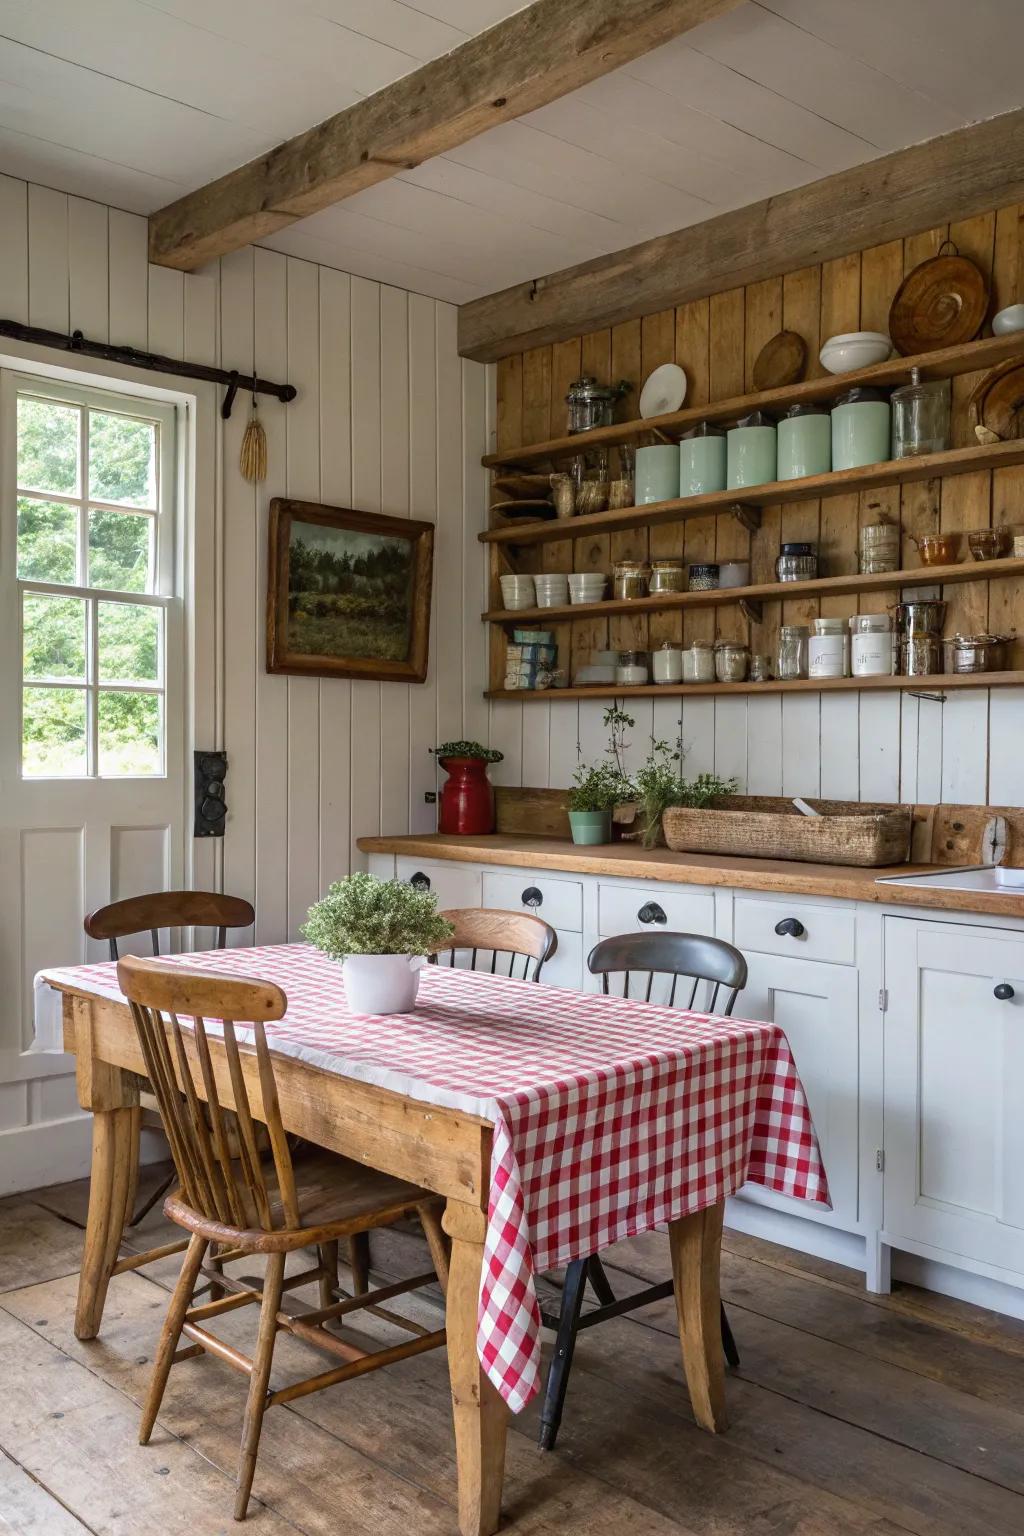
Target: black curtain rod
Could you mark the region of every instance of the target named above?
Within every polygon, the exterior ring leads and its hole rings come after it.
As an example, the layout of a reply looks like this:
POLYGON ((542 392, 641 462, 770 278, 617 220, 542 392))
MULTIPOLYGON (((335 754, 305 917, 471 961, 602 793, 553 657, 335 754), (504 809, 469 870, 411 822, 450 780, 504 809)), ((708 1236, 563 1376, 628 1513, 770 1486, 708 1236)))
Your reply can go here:
POLYGON ((259 377, 200 364, 190 363, 126 346, 122 347, 87 339, 79 329, 67 334, 8 320, 0 320, 0 336, 146 370, 226 385, 226 392, 221 408, 222 418, 229 419, 237 391, 270 395, 285 403, 295 400, 297 393, 296 387, 289 384, 277 384, 259 377))

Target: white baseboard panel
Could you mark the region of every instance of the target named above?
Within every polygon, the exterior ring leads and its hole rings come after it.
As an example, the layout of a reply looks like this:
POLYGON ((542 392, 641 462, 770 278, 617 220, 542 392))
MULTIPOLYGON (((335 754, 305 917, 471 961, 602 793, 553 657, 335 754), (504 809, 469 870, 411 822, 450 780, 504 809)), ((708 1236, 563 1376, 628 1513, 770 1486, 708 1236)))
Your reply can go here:
MULTIPOLYGON (((58 1119, 45 1121, 0 1132, 0 1197, 38 1189, 88 1176, 91 1162, 92 1116, 85 1113, 58 1119)), ((166 1160, 168 1156, 167 1143, 159 1133, 142 1130, 139 1161, 144 1165, 166 1160)))
POLYGON ((865 1272, 865 1240, 863 1236, 741 1199, 728 1199, 726 1205, 725 1226, 741 1232, 826 1259, 865 1272))
POLYGON ((1024 1321, 1024 1289, 1017 1285, 1008 1283, 930 1258, 898 1250, 892 1250, 892 1271, 894 1279, 900 1280, 1024 1321))
POLYGON ((90 1171, 92 1116, 81 1114, 0 1132, 0 1196, 19 1193, 83 1177, 90 1171))

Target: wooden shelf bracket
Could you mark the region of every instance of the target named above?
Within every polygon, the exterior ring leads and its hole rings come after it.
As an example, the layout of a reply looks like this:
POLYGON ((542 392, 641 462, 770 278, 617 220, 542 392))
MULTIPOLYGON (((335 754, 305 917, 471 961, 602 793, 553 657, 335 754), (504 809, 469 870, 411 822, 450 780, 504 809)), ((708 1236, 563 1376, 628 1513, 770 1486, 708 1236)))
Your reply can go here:
POLYGON ((762 522, 761 508, 744 503, 735 503, 729 508, 729 512, 735 519, 748 533, 753 534, 760 530, 762 522))

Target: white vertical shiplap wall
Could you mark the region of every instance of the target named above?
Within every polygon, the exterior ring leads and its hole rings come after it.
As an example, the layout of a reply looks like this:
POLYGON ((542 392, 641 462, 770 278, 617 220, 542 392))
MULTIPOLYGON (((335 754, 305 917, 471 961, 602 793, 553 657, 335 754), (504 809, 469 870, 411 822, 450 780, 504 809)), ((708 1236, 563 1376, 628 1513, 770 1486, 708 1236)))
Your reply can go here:
MULTIPOLYGON (((261 943, 295 937, 308 907, 328 883, 364 861, 354 843, 364 833, 434 829, 436 812, 424 799, 437 785, 429 748, 442 738, 487 735, 486 660, 479 614, 485 602, 484 569, 476 536, 486 517, 485 453, 492 410, 485 369, 456 355, 456 310, 450 305, 264 249, 247 248, 192 276, 148 266, 145 219, 0 175, 0 316, 229 367, 293 382, 300 394, 289 406, 261 399, 260 412, 268 436, 270 471, 263 487, 248 486, 236 469, 248 402, 240 400, 228 424, 216 419, 215 452, 196 466, 197 554, 213 568, 215 601, 192 614, 195 654, 216 676, 197 723, 197 741, 227 748, 229 819, 224 841, 194 844, 194 882, 223 888, 254 900, 261 943), (263 665, 268 503, 274 493, 435 521, 435 584, 428 682, 421 686, 270 676, 263 665)), ((64 1162, 59 1156, 47 1176, 70 1177, 86 1147, 70 1077, 52 1072, 33 1080, 27 1057, 6 1075, 25 1021, 0 1015, 0 1136, 59 1122, 69 1127, 64 1162)), ((0 1156, 14 1152, 8 1137, 0 1156)))

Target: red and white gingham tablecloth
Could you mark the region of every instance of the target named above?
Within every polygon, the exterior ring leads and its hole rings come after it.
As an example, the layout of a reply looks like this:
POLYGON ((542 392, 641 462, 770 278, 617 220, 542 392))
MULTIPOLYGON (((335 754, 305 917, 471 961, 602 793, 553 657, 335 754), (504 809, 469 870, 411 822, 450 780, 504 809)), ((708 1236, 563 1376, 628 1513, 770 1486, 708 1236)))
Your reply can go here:
MULTIPOLYGON (((534 1275, 718 1202, 749 1180, 786 1195, 828 1204, 828 1187, 807 1103, 785 1036, 775 1025, 711 1016, 441 967, 424 968, 415 1012, 382 1018, 349 1014, 340 966, 305 944, 208 952, 171 958, 227 973, 257 976, 280 984, 289 999, 286 1017, 266 1028, 272 1048, 323 1069, 490 1119, 495 1124, 487 1232, 479 1309, 478 1350, 482 1366, 513 1412, 522 1409, 539 1388, 540 1322, 534 1275)), ((114 965, 109 963, 43 972, 37 981, 61 981, 104 997, 119 998, 114 965)))

